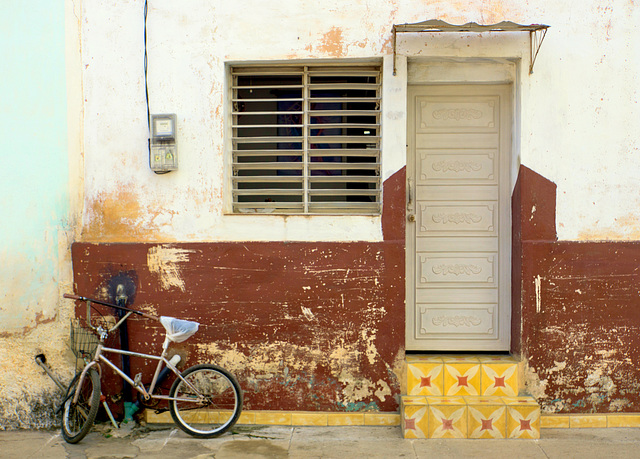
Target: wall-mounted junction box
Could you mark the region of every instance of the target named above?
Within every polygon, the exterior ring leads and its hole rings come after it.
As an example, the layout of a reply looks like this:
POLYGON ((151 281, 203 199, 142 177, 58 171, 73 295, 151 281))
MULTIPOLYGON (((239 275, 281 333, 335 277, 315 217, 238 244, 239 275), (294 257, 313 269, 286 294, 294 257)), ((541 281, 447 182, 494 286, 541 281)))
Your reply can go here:
POLYGON ((177 156, 176 135, 177 127, 175 114, 159 114, 155 115, 151 115, 150 123, 151 127, 150 159, 150 167, 155 172, 167 172, 177 170, 178 166, 177 156))

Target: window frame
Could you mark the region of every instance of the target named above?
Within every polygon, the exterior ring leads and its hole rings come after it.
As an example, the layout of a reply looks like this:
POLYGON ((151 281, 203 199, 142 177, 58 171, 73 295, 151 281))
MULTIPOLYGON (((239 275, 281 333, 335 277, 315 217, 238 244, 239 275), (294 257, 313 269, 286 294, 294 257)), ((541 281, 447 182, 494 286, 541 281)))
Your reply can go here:
MULTIPOLYGON (((352 62, 337 61, 325 62, 265 62, 253 63, 235 62, 227 64, 227 99, 224 106, 226 117, 225 133, 227 137, 225 157, 226 206, 228 215, 264 215, 309 216, 325 215, 342 216, 380 216, 382 211, 382 127, 381 118, 383 69, 381 59, 352 62), (287 208, 276 203, 253 206, 239 204, 238 196, 242 195, 239 183, 245 183, 237 178, 238 157, 240 157, 237 110, 238 94, 237 77, 249 75, 262 76, 270 73, 276 75, 285 74, 300 75, 302 79, 301 96, 302 110, 301 159, 300 163, 302 188, 298 189, 302 197, 298 209, 287 208), (311 133, 315 124, 309 118, 315 115, 309 104, 320 102, 310 93, 319 83, 312 83, 312 77, 323 76, 331 74, 343 75, 345 79, 365 75, 371 76, 375 73, 374 83, 368 83, 376 95, 367 97, 366 102, 375 104, 375 108, 370 115, 375 121, 366 123, 374 134, 366 138, 366 148, 362 146, 351 149, 347 145, 361 141, 365 143, 365 138, 346 134, 336 137, 327 137, 326 142, 320 142, 320 137, 311 133), (327 152, 314 148, 312 144, 329 143, 329 138, 338 143, 341 153, 335 153, 342 158, 338 163, 320 166, 321 156, 328 156, 327 152), (320 188, 312 188, 320 182, 332 180, 313 176, 312 170, 336 170, 345 184, 343 189, 320 184, 320 188), (336 195, 335 200, 321 201, 318 206, 313 199, 314 193, 323 196, 336 195), (347 170, 365 169, 369 175, 357 176, 347 170), (360 181, 364 185, 357 185, 355 190, 347 189, 360 181)), ((339 121, 344 124, 343 132, 354 124, 346 121, 339 121)), ((347 96, 334 96, 330 100, 341 99, 354 99, 347 96)), ((271 178, 274 184, 278 184, 279 180, 271 178)), ((353 83, 365 87, 366 83, 353 83)), ((347 120, 347 115, 342 115, 343 120, 347 120)), ((349 110, 340 108, 345 113, 349 110)), ((274 163, 269 166, 274 169, 274 163)))

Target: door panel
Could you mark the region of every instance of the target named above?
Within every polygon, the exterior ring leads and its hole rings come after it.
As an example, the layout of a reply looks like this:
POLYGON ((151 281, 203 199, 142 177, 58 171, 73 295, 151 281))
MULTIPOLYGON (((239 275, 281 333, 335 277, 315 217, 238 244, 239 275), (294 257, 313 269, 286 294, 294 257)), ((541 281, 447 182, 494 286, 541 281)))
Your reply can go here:
POLYGON ((507 85, 423 85, 409 87, 409 108, 407 173, 409 190, 407 238, 407 350, 508 350, 510 339, 510 209, 511 87, 507 85))
POLYGON ((434 150, 418 150, 418 171, 420 183, 426 182, 436 185, 455 184, 460 182, 482 184, 497 184, 497 172, 496 151, 491 149, 455 150, 449 151, 436 149, 434 150))

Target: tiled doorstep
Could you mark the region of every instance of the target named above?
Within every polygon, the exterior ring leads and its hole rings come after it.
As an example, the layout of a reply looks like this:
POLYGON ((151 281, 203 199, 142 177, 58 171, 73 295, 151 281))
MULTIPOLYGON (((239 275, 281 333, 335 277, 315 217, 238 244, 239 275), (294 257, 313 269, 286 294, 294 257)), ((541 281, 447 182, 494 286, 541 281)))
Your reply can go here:
POLYGON ((406 438, 540 438, 540 408, 531 396, 512 397, 482 396, 404 396, 402 402, 402 436, 406 438))
MULTIPOLYGON (((357 426, 361 425, 376 426, 400 426, 400 413, 350 413, 328 412, 299 412, 243 411, 238 422, 239 425, 277 425, 269 423, 269 416, 262 416, 270 413, 284 415, 283 421, 284 425, 305 426, 357 426)), ((640 413, 628 413, 624 414, 602 414, 564 415, 542 414, 540 419, 541 423, 541 429, 559 428, 640 427, 640 413)), ((145 413, 146 422, 152 424, 173 423, 169 412, 157 414, 148 409, 145 413)))

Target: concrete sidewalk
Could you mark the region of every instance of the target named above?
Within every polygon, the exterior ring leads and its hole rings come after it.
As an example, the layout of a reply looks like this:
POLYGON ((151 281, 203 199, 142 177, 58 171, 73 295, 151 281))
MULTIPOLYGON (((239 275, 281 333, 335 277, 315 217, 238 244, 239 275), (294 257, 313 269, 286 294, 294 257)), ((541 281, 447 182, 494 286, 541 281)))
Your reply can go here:
POLYGON ((115 431, 105 424, 95 426, 90 434, 77 445, 69 445, 61 437, 59 431, 0 431, 0 459, 48 458, 203 458, 331 458, 344 459, 357 457, 396 458, 569 458, 640 457, 640 428, 602 429, 543 429, 541 440, 402 440, 399 427, 304 427, 240 426, 219 438, 207 440, 194 439, 171 425, 133 428, 115 431))

